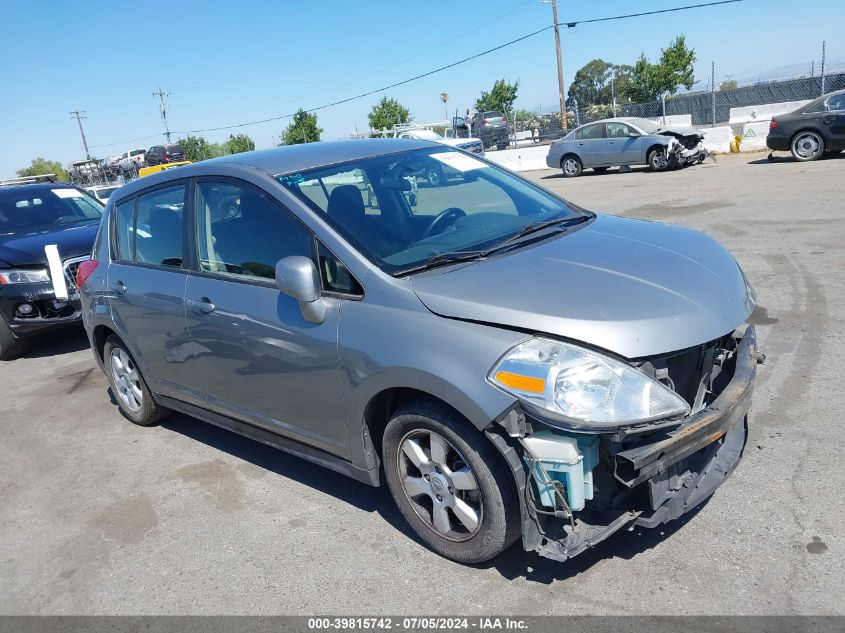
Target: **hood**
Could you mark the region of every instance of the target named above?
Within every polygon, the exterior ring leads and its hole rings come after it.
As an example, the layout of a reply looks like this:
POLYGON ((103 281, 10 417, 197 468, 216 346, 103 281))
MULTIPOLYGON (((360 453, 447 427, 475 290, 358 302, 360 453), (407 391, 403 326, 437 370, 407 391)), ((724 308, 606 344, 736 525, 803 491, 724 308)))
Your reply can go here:
POLYGON ((27 234, 0 235, 0 266, 9 266, 47 264, 44 246, 56 243, 61 260, 90 254, 98 228, 100 222, 93 222, 88 224, 63 228, 53 231, 45 231, 27 234))
POLYGON ((690 127, 668 126, 664 128, 661 128, 658 133, 664 135, 668 134, 682 136, 694 136, 703 137, 702 131, 698 129, 690 127))
POLYGON ((600 215, 589 225, 564 236, 493 258, 415 276, 412 281, 414 291, 425 306, 438 315, 488 323, 554 335, 602 348, 630 359, 661 354, 695 346, 728 334, 747 319, 754 306, 754 299, 736 260, 717 242, 705 234, 672 225, 600 215))

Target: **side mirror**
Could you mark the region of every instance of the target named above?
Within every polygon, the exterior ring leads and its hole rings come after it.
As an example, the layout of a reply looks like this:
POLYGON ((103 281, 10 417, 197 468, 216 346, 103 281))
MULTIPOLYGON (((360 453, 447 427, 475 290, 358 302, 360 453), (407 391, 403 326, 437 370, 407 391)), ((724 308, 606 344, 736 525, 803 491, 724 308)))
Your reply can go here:
POLYGON ((323 323, 327 312, 327 306, 321 295, 321 287, 318 271, 313 261, 305 256, 288 256, 278 261, 275 268, 275 281, 279 290, 300 302, 300 307, 303 318, 312 323, 323 323))
POLYGON ((631 132, 626 135, 630 138, 637 138, 641 136, 639 133, 635 132, 631 132))

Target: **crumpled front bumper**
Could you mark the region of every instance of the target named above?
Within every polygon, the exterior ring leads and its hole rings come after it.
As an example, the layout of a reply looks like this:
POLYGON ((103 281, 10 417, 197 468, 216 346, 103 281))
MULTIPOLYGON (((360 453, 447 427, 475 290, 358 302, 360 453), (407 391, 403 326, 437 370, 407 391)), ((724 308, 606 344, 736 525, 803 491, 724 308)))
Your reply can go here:
MULTIPOLYGON (((758 359, 755 330, 749 325, 736 348, 734 373, 729 382, 714 401, 675 429, 664 434, 655 442, 613 452, 603 457, 608 474, 628 495, 629 500, 613 510, 588 510, 578 512, 569 520, 538 515, 523 497, 523 545, 527 551, 536 550, 540 555, 557 560, 566 560, 597 544, 623 528, 637 526, 652 528, 678 518, 701 504, 721 485, 737 466, 747 440, 747 415, 750 409, 758 359)), ((512 467, 514 463, 508 454, 502 450, 512 467)))

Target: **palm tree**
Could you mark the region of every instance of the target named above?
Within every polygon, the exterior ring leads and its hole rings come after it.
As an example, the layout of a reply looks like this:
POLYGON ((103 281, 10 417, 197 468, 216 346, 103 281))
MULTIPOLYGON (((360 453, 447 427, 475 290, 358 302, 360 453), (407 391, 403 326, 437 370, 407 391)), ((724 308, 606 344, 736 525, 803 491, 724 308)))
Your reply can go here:
POLYGON ((449 117, 448 113, 448 109, 446 105, 447 102, 449 97, 447 93, 443 92, 445 93, 441 93, 440 97, 442 101, 444 104, 444 111, 446 115, 447 124, 447 128, 448 126, 449 117))

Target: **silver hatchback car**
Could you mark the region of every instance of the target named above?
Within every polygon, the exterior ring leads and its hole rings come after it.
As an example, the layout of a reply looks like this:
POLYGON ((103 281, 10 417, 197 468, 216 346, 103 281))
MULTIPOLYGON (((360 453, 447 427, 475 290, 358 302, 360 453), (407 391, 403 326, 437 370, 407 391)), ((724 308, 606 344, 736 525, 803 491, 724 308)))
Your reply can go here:
POLYGON ((411 528, 437 553, 467 564, 491 559, 519 539, 527 550, 562 561, 629 525, 653 527, 682 516, 708 498, 736 466, 744 448, 758 357, 753 326, 743 324, 754 308, 753 292, 733 257, 710 237, 689 229, 590 213, 477 156, 426 141, 373 139, 309 144, 229 156, 142 178, 119 189, 109 200, 92 255, 78 270, 84 321, 93 350, 122 414, 137 425, 153 425, 173 409, 234 431, 377 487, 384 481, 411 528), (442 188, 419 188, 411 205, 412 181, 432 159, 461 175, 442 188))

